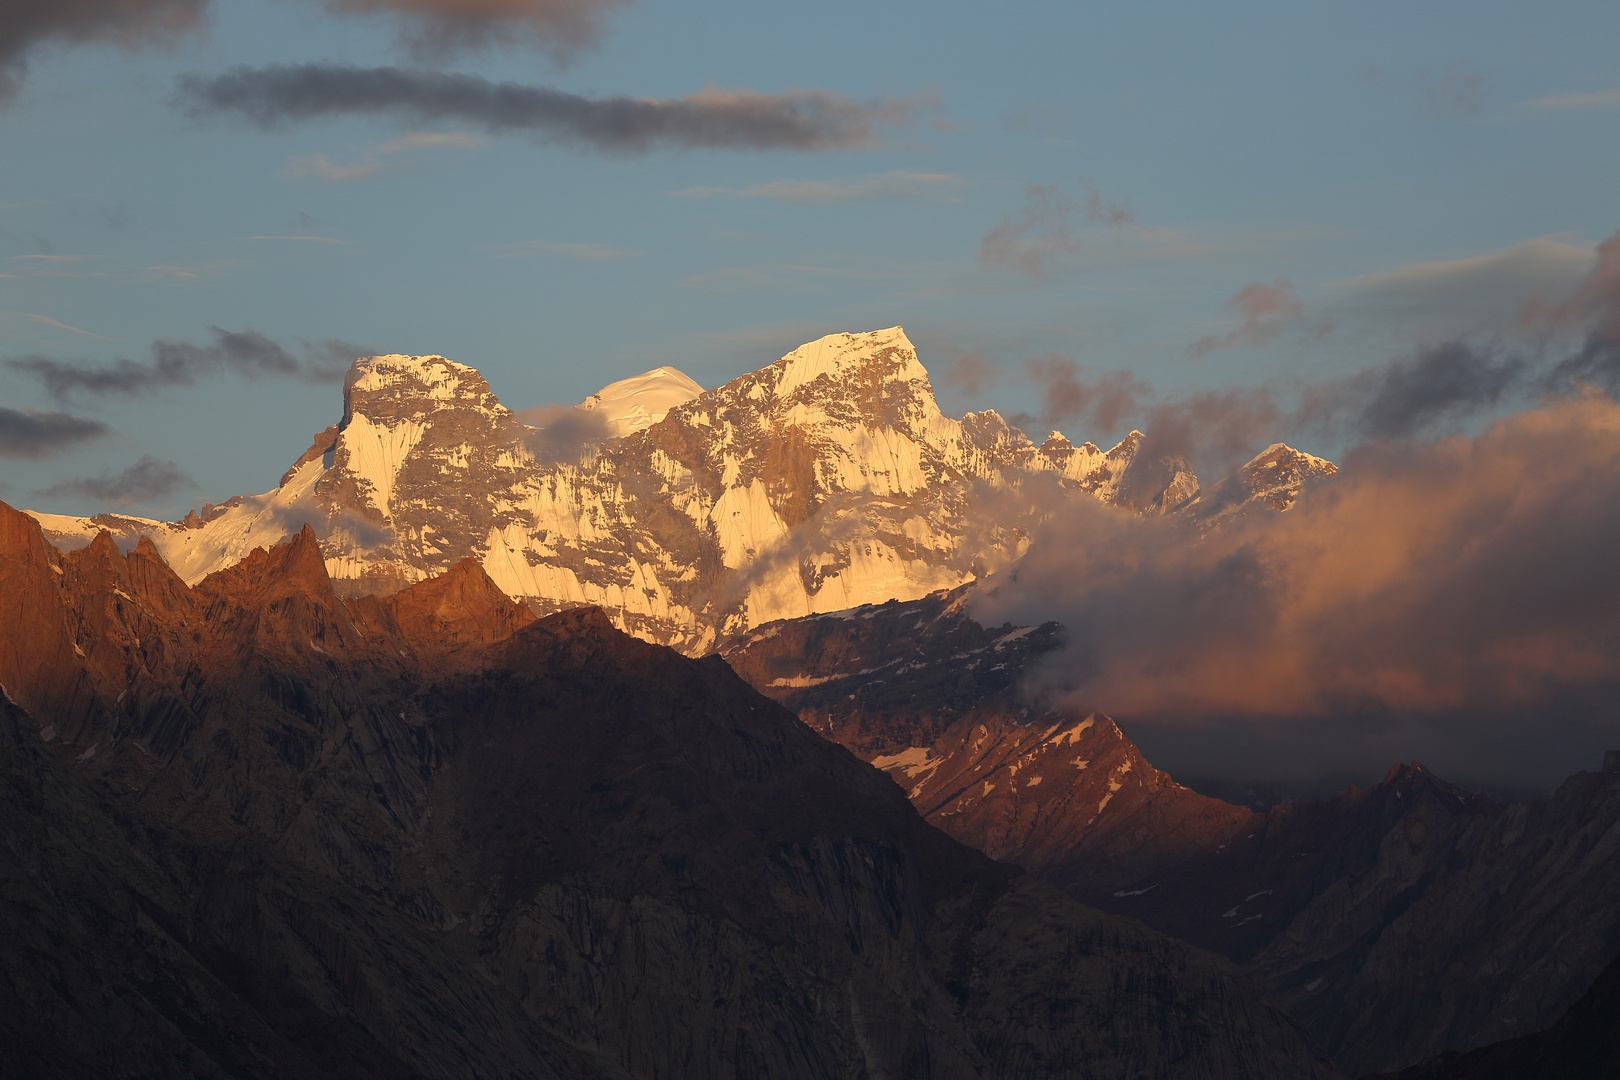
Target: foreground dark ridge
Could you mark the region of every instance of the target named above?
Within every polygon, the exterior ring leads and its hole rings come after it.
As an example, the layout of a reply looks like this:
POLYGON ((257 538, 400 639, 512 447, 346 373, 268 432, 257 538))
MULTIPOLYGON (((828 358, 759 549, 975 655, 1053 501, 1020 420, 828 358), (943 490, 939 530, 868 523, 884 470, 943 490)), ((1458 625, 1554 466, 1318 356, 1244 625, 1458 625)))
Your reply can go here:
POLYGON ((968 588, 923 598, 768 624, 728 642, 722 651, 740 674, 819 731, 891 773, 926 819, 962 842, 1031 870, 1084 903, 1125 915, 1243 963, 1350 1073, 1400 1068, 1444 1051, 1468 1049, 1551 1026, 1620 950, 1614 903, 1620 892, 1620 755, 1612 755, 1603 772, 1574 774, 1549 801, 1504 806, 1450 785, 1416 764, 1397 765, 1377 787, 1255 812, 1193 792, 1150 764, 1111 719, 1038 708, 1018 693, 1023 671, 1062 642, 1059 625, 984 627, 967 615, 968 588))
POLYGON ((1306 1038, 1224 961, 1135 924, 1082 907, 926 826, 891 782, 744 685, 720 660, 696 661, 617 633, 594 608, 531 622, 471 564, 382 601, 337 599, 310 532, 187 588, 146 545, 122 557, 107 537, 64 557, 49 547, 30 518, 0 507, 0 828, 8 841, 0 860, 0 1073, 36 1076, 437 1077, 1334 1076, 1306 1038))
POLYGON ((1364 1080, 1611 1080, 1620 1074, 1620 956, 1611 962, 1588 991, 1550 1029, 1463 1053, 1449 1053, 1391 1075, 1369 1076, 1364 1080))

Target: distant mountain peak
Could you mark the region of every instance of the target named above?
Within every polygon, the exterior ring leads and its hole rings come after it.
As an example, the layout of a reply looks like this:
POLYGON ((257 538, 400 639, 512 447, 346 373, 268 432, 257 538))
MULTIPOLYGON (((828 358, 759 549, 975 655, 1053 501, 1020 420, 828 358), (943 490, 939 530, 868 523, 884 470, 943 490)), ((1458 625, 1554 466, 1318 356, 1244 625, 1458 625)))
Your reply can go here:
POLYGON ((1205 534, 1233 523, 1258 509, 1279 513, 1291 510, 1307 484, 1334 476, 1339 469, 1330 461, 1295 449, 1282 442, 1274 442, 1232 474, 1186 503, 1177 513, 1198 533, 1205 534))
POLYGON ((662 420, 671 408, 685 403, 702 394, 704 389, 693 379, 673 367, 661 366, 635 376, 610 383, 580 403, 579 408, 599 412, 603 417, 610 437, 619 438, 645 429, 662 420))

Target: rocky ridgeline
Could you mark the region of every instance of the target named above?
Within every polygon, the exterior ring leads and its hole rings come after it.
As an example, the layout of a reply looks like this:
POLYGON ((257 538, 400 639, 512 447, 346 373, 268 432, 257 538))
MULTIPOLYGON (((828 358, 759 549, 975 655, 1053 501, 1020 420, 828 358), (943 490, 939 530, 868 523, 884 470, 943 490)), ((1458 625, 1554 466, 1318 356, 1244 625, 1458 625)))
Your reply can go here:
POLYGON ((49 545, 32 519, 0 504, 0 973, 0 1075, 33 1077, 386 1078, 914 1077, 920 1080, 1057 1077, 1322 1078, 1337 1075, 1303 1034, 1225 961, 1135 923, 1093 911, 927 827, 892 783, 751 689, 717 658, 697 660, 620 633, 593 607, 533 619, 470 561, 386 597, 339 598, 311 529, 187 586, 148 544, 121 555, 108 533, 65 555, 49 545))
MULTIPOLYGON (((106 515, 87 520, 38 515, 54 542, 73 547, 105 527, 130 545, 143 534, 189 583, 313 525, 340 595, 387 594, 474 556, 503 591, 540 613, 599 604, 623 630, 697 654, 711 650, 719 638, 770 621, 951 589, 1019 556, 1052 498, 1089 496, 1145 512, 1204 512, 1197 480, 1180 461, 1155 459, 1139 431, 1107 451, 1054 434, 1038 446, 990 410, 953 419, 940 413, 926 372, 902 329, 824 337, 715 390, 703 392, 670 368, 614 384, 584 404, 603 426, 570 449, 553 428, 537 433, 497 400, 477 370, 441 357, 393 355, 358 359, 346 380, 342 421, 318 435, 273 492, 238 497, 172 524, 106 515)), ((1222 516, 1276 493, 1245 474, 1223 486, 1217 508, 1222 516)), ((1293 470, 1291 491, 1312 472, 1293 470)))

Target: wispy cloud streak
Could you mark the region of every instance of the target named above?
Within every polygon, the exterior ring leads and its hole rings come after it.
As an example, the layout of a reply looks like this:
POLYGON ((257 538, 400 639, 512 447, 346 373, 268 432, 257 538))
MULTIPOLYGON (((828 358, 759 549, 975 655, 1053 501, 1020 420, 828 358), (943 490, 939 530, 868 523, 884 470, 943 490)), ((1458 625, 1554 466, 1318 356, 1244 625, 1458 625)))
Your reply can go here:
POLYGON ((1544 97, 1531 102, 1535 107, 1542 108, 1562 109, 1569 108, 1587 108, 1620 107, 1620 88, 1576 94, 1544 97))
POLYGON ((794 90, 774 94, 712 88, 673 100, 623 96, 587 97, 545 86, 493 82, 478 76, 387 67, 371 68, 324 64, 236 67, 219 76, 188 75, 180 80, 176 103, 195 118, 232 114, 267 129, 287 122, 356 114, 394 114, 422 121, 467 123, 497 135, 524 133, 610 152, 641 153, 660 147, 689 148, 829 150, 871 145, 879 125, 899 123, 916 105, 894 99, 863 103, 824 89, 794 90))
POLYGON ((676 197, 695 199, 720 198, 760 199, 810 205, 829 205, 860 201, 897 201, 948 200, 956 198, 955 191, 964 185, 962 179, 949 174, 892 171, 868 176, 831 180, 778 180, 737 189, 718 187, 696 187, 673 192, 676 197))
POLYGON ((46 392, 61 402, 77 395, 139 396, 168 387, 191 384, 201 377, 225 370, 250 378, 277 376, 327 382, 340 381, 355 347, 337 340, 306 347, 302 356, 295 356, 270 338, 253 330, 233 332, 212 326, 213 341, 207 345, 162 340, 151 345, 152 358, 148 363, 122 358, 104 364, 66 361, 36 354, 5 360, 6 367, 37 379, 46 392))

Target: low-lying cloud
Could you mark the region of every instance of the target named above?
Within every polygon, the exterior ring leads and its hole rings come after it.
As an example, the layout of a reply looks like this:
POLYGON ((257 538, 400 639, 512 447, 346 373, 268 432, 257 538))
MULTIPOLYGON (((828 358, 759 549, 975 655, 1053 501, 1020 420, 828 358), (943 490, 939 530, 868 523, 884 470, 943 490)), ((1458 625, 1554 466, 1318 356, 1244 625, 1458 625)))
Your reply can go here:
POLYGON ((543 465, 575 463, 590 455, 610 438, 606 416, 602 411, 558 404, 549 404, 517 411, 515 415, 527 428, 522 439, 525 448, 543 465))
POLYGON ((28 55, 34 48, 50 43, 71 43, 107 42, 130 48, 159 43, 199 28, 209 0, 8 0, 0 6, 0 106, 14 98, 20 89, 28 55))
POLYGON ((545 86, 493 82, 479 76, 388 67, 364 68, 329 63, 233 68, 219 76, 189 75, 180 80, 176 103, 194 118, 232 115, 268 129, 288 122, 358 114, 395 114, 414 121, 467 123, 495 135, 526 133, 550 141, 580 144, 607 152, 638 153, 661 147, 686 148, 833 150, 874 144, 878 127, 903 121, 917 103, 890 99, 863 103, 825 89, 792 90, 772 94, 711 88, 680 98, 658 99, 623 96, 588 97, 545 86))
POLYGON ((107 434, 109 429, 103 423, 57 411, 42 411, 26 408, 0 407, 0 457, 28 459, 43 459, 107 434))
POLYGON ((250 330, 232 332, 211 326, 213 341, 207 345, 161 340, 151 346, 152 360, 138 361, 122 358, 106 363, 66 361, 35 354, 6 360, 4 366, 37 379, 48 394, 60 401, 79 395, 106 396, 138 396, 174 386, 189 385, 201 377, 225 371, 248 377, 291 377, 320 382, 340 382, 353 356, 360 355, 351 344, 335 340, 306 346, 297 356, 263 334, 250 330))
POLYGON ((160 502, 181 489, 196 485, 174 462, 161 461, 147 455, 118 473, 106 472, 98 476, 67 480, 33 492, 36 497, 51 498, 67 496, 123 505, 140 505, 160 502))
POLYGON ((1251 517, 1194 545, 1170 523, 1136 517, 1082 499, 1063 506, 1036 535, 1013 580, 976 602, 976 617, 988 622, 1062 620, 1070 633, 1069 647, 1040 675, 1044 687, 1143 725, 1164 765, 1239 775, 1353 773, 1371 777, 1391 759, 1418 756, 1443 773, 1519 786, 1548 784, 1620 741, 1620 716, 1613 704, 1620 681, 1620 533, 1620 406, 1590 389, 1501 419, 1477 437, 1367 442, 1346 455, 1338 475, 1307 488, 1292 512, 1251 517))

